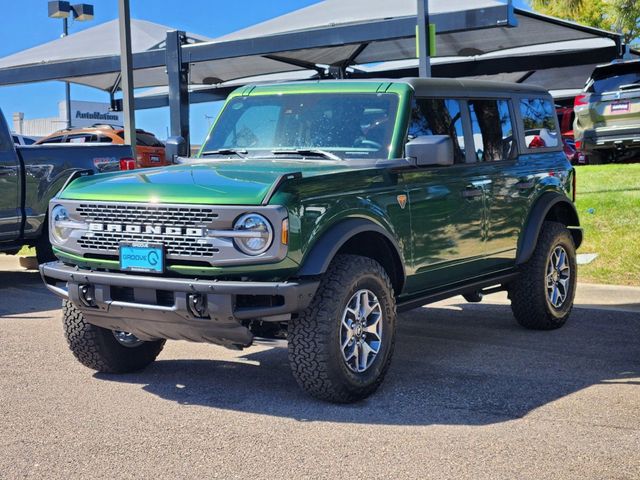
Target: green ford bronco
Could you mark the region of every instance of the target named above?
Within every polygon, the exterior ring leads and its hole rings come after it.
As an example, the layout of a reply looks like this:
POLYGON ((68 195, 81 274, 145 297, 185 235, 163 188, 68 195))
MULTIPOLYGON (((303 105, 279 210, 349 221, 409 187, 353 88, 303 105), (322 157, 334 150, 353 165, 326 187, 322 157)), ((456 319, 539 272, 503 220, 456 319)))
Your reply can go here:
POLYGON ((257 338, 286 339, 293 376, 304 390, 321 399, 346 403, 369 396, 384 379, 394 348, 398 312, 459 294, 476 303, 486 294, 506 289, 516 321, 527 328, 548 330, 562 326, 571 312, 576 285, 576 250, 583 238, 574 204, 575 173, 557 140, 527 146, 526 130, 556 125, 552 97, 542 89, 511 84, 437 79, 412 79, 397 81, 328 81, 241 87, 229 96, 196 159, 179 159, 179 166, 83 177, 69 184, 50 204, 51 239, 58 261, 40 266, 46 286, 64 299, 64 328, 70 348, 81 363, 100 372, 123 373, 143 368, 155 360, 167 338, 208 342, 239 349, 250 346, 257 338))

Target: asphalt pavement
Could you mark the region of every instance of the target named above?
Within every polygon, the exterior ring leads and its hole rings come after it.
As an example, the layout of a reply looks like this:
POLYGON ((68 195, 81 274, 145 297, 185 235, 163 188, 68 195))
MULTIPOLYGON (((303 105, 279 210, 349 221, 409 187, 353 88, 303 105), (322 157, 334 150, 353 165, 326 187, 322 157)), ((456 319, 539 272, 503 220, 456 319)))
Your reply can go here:
POLYGON ((288 369, 286 349, 258 345, 239 353, 215 346, 169 341, 156 363, 141 373, 117 376, 96 374, 77 363, 67 349, 61 329, 59 300, 45 290, 36 272, 20 271, 7 257, 0 257, 0 478, 134 478, 309 479, 332 478, 403 479, 640 479, 640 289, 580 285, 577 306, 565 328, 551 332, 533 332, 518 328, 502 296, 489 297, 481 304, 466 304, 459 297, 401 315, 394 362, 383 385, 375 395, 356 405, 340 406, 314 401, 299 390, 288 369))

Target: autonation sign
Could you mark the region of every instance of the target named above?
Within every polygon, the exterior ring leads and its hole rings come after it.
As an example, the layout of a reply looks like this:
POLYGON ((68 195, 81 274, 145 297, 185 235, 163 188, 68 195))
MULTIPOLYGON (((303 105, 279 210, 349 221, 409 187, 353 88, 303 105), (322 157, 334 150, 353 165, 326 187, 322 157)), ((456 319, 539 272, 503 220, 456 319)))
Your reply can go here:
MULTIPOLYGON (((71 101, 71 119, 73 127, 89 127, 96 124, 123 125, 123 112, 113 112, 109 110, 110 105, 107 103, 80 101, 71 101)), ((66 109, 65 102, 61 102, 60 107, 60 118, 66 118, 66 109)))

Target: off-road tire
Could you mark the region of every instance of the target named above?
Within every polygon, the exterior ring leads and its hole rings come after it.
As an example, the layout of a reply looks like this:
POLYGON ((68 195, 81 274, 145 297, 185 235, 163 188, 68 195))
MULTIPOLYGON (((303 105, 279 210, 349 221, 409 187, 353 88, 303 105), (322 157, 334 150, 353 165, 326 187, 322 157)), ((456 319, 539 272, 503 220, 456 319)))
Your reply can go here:
POLYGON ((149 341, 135 347, 126 347, 119 343, 114 336, 112 331, 107 329, 90 324, 85 321, 82 313, 70 301, 63 301, 63 322, 64 332, 70 349, 79 362, 91 369, 104 373, 127 373, 141 370, 153 362, 164 347, 165 340, 149 341))
POLYGON ((521 266, 518 278, 509 285, 509 297, 511 301, 511 308, 517 322, 525 328, 539 330, 550 330, 559 328, 564 325, 572 310, 576 287, 577 274, 576 251, 572 236, 566 226, 557 222, 545 221, 539 235, 536 247, 529 261, 521 266), (548 298, 545 280, 547 263, 553 250, 558 246, 563 247, 567 254, 570 271, 569 286, 567 296, 563 304, 558 308, 554 307, 548 298))
POLYGON ((337 255, 322 278, 317 292, 309 307, 298 317, 288 323, 288 344, 289 360, 293 375, 301 388, 318 399, 339 403, 349 403, 363 399, 372 394, 380 385, 390 364, 395 343, 396 307, 393 289, 388 275, 379 263, 369 258, 355 255, 337 255), (375 294, 380 304, 383 317, 383 332, 380 350, 369 368, 363 372, 357 373, 350 370, 344 361, 340 347, 340 328, 344 311, 350 298, 361 288, 368 289, 375 294))

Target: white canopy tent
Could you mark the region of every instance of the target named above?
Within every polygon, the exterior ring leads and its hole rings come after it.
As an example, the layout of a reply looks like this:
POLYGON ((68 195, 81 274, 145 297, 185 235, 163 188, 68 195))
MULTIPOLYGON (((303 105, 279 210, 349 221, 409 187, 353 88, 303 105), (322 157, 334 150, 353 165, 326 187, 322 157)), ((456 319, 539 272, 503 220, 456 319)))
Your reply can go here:
MULTIPOLYGON (((181 35, 165 27, 141 21, 132 21, 134 82, 135 88, 168 86, 169 95, 148 95, 136 102, 136 109, 171 105, 171 133, 188 139, 188 114, 189 102, 218 100, 234 85, 267 79, 274 80, 284 74, 287 79, 350 75, 357 77, 415 74, 415 67, 376 71, 378 63, 401 61, 415 63, 418 0, 323 0, 313 5, 212 40, 192 34, 181 35), (192 94, 188 94, 187 83, 191 84, 192 94)), ((429 22, 436 26, 436 54, 432 59, 434 76, 475 77, 486 75, 525 73, 554 68, 607 62, 622 55, 622 44, 620 35, 512 8, 511 0, 429 0, 429 22)), ((95 87, 113 93, 119 85, 119 42, 115 21, 0 59, 0 86, 57 79, 95 87)))
MULTIPOLYGON (((115 56, 120 54, 118 20, 113 20, 87 29, 5 57, 0 59, 0 70, 17 68, 27 66, 50 65, 59 62, 78 61, 102 57, 115 56)), ((133 19, 131 23, 133 53, 138 53, 160 49, 164 49, 168 31, 175 30, 171 27, 147 21, 133 19)), ((59 79, 96 88, 107 91, 111 91, 118 86, 119 73, 114 72, 100 75, 83 77, 65 77, 59 79)), ((134 74, 134 80, 137 86, 143 86, 161 84, 166 84, 166 74, 163 68, 145 70, 137 70, 134 74)), ((188 44, 210 41, 208 37, 187 32, 186 36, 188 44)))
MULTIPOLYGON (((465 66, 472 70, 474 64, 496 59, 501 60, 519 58, 528 63, 527 59, 536 56, 560 54, 584 58, 587 62, 593 57, 592 51, 604 49, 613 52, 616 48, 613 40, 609 38, 588 38, 586 39, 515 48, 467 57, 437 57, 432 59, 432 68, 435 76, 447 76, 448 69, 463 70, 460 78, 478 79, 522 83, 541 86, 561 96, 567 96, 582 89, 586 80, 597 65, 606 61, 593 58, 593 63, 546 68, 511 71, 482 75, 464 75, 465 66)), ((194 84, 190 85, 191 102, 195 103, 219 100, 224 97, 233 89, 243 85, 271 82, 285 82, 311 80, 319 78, 318 72, 311 70, 299 70, 290 72, 263 75, 232 80, 213 86, 194 84)), ((358 66, 352 77, 357 78, 367 77, 394 78, 416 76, 418 69, 418 59, 405 59, 358 66)), ((168 88, 162 86, 149 89, 136 95, 139 108, 153 108, 167 104, 168 88)), ((627 54, 627 58, 639 58, 636 52, 632 51, 627 54)), ((611 59, 616 57, 611 53, 611 59)))
MULTIPOLYGON (((325 0, 316 4, 213 40, 187 33, 188 43, 200 43, 183 47, 183 58, 190 59, 190 83, 211 85, 231 80, 276 73, 316 69, 316 65, 345 65, 376 62, 415 57, 416 0, 325 0), (257 48, 266 52, 255 53, 258 41, 266 48, 257 48), (304 49, 304 43, 323 45, 304 49), (221 57, 216 59, 204 58, 199 52, 209 52, 205 57, 221 57), (304 38, 316 38, 311 42, 300 41, 304 38)), ((82 68, 74 68, 72 61, 99 60, 119 54, 119 43, 116 20, 0 59, 0 85, 41 79, 43 75, 19 75, 27 67, 59 64, 59 69, 51 68, 48 76, 109 91, 117 82, 117 72, 82 74, 82 68)), ((473 48, 483 35, 469 35, 472 30, 510 25, 511 4, 498 0, 429 0, 431 20, 444 35, 451 31, 452 51, 473 48)), ((150 68, 135 66, 135 53, 160 53, 168 27, 134 19, 132 29, 135 74, 134 83, 137 88, 168 85, 164 66, 155 65, 150 68)))
MULTIPOLYGON (((416 57, 415 27, 417 10, 417 0, 325 0, 315 4, 212 40, 204 36, 187 33, 182 57, 189 60, 189 83, 193 85, 212 85, 225 86, 225 82, 240 83, 265 75, 287 73, 286 78, 309 78, 329 67, 336 66, 363 72, 389 72, 391 64, 375 65, 382 62, 402 61, 411 69, 416 57), (380 30, 380 40, 376 40, 376 35, 365 35, 370 40, 337 43, 326 41, 326 45, 310 48, 294 49, 302 35, 329 37, 340 28, 394 28, 399 31, 394 36, 380 30), (274 53, 255 54, 255 49, 245 48, 251 54, 243 55, 241 47, 272 40, 274 53), (210 53, 224 50, 229 53, 218 59, 200 60, 202 49, 210 53)), ((437 28, 436 53, 433 62, 436 76, 475 76, 488 74, 525 72, 529 70, 508 68, 514 58, 529 60, 563 51, 575 51, 587 55, 595 49, 607 49, 609 58, 614 58, 619 46, 619 37, 614 34, 512 8, 509 3, 497 0, 429 0, 430 18, 437 28), (484 72, 480 67, 497 58, 503 71, 484 72)), ((12 79, 19 79, 18 69, 36 66, 65 66, 56 78, 113 92, 118 86, 119 75, 117 71, 86 75, 73 69, 71 63, 116 57, 119 53, 118 24, 115 20, 0 59, 0 85, 13 82, 3 80, 3 72, 12 79)), ((132 20, 133 54, 162 52, 169 27, 140 20, 132 20)), ((167 86, 168 82, 165 65, 135 69, 134 80, 135 88, 167 86)), ((591 62, 576 58, 581 64, 602 62, 599 57, 591 62)))

